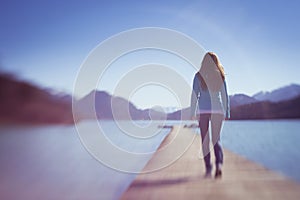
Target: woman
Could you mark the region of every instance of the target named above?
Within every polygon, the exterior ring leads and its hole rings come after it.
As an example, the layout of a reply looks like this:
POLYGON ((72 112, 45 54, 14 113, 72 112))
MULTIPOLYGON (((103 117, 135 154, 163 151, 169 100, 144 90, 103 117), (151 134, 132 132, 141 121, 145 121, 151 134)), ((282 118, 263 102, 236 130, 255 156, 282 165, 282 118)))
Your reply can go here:
POLYGON ((208 51, 205 55, 202 61, 200 70, 195 75, 193 83, 193 91, 191 99, 191 105, 192 119, 196 119, 199 120, 199 125, 201 134, 202 144, 202 149, 204 157, 205 165, 206 170, 205 177, 210 177, 212 170, 212 165, 210 159, 209 140, 210 142, 209 133, 209 122, 211 122, 211 129, 212 141, 214 145, 215 163, 216 165, 215 178, 218 178, 222 176, 223 153, 220 141, 220 133, 222 126, 223 120, 230 117, 229 99, 228 97, 225 79, 225 74, 224 69, 221 64, 216 54, 208 51))

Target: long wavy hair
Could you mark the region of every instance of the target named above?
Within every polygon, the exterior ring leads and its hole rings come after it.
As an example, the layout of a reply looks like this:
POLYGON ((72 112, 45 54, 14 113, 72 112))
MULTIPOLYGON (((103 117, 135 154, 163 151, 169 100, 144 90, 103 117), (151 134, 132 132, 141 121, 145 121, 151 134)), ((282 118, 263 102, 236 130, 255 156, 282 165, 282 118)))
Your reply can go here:
POLYGON ((200 70, 199 71, 201 86, 204 90, 207 90, 215 92, 215 91, 219 91, 224 83, 225 79, 225 71, 216 54, 212 52, 207 52, 204 57, 202 61, 200 70))

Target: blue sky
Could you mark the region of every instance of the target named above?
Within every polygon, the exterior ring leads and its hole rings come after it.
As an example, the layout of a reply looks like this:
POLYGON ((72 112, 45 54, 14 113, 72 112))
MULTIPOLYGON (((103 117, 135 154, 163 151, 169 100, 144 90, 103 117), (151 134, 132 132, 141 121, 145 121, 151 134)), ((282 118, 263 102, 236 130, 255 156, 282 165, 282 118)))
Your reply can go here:
MULTIPOLYGON (((300 71, 298 59, 300 52, 300 26, 298 21, 300 17, 299 9, 300 5, 299 1, 205 1, 88 1, 30 1, 0 0, 0 70, 15 74, 22 79, 28 80, 40 86, 71 93, 76 76, 80 66, 91 50, 101 42, 111 36, 128 29, 144 27, 160 27, 172 29, 179 31, 193 38, 206 49, 217 53, 226 71, 229 94, 242 93, 250 95, 262 90, 267 91, 293 83, 300 83, 299 75, 300 71)), ((142 107, 146 106, 139 99, 136 103, 142 107)))

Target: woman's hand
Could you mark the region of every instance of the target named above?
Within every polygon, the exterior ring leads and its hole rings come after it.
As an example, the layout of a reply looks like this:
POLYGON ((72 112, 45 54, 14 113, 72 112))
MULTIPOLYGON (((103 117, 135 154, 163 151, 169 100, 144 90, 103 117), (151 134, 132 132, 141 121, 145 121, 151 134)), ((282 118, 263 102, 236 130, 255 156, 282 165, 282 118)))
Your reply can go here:
POLYGON ((198 117, 196 116, 191 116, 191 120, 193 121, 198 120, 198 117))

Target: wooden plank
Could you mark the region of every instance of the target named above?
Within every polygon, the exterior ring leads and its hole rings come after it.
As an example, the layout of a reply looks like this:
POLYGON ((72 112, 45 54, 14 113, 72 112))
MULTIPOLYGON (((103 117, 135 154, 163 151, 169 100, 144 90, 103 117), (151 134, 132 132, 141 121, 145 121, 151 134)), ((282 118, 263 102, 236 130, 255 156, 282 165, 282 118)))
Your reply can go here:
MULTIPOLYGON (((123 195, 121 199, 219 199, 270 199, 274 200, 279 199, 300 199, 300 185, 279 174, 267 169, 260 165, 252 162, 227 150, 224 150, 224 160, 223 175, 222 179, 207 179, 203 178, 204 168, 203 160, 198 158, 198 154, 200 146, 200 137, 196 136, 189 149, 175 162, 171 165, 160 170, 150 173, 145 173, 139 174, 135 180, 123 195)), ((179 127, 175 127, 162 144, 160 150, 168 146, 177 136, 182 143, 188 143, 187 141, 196 135, 189 129, 179 127)), ((155 168, 165 160, 169 160, 177 153, 176 148, 180 143, 176 144, 166 152, 160 151, 156 152, 143 171, 145 172, 155 168)))

